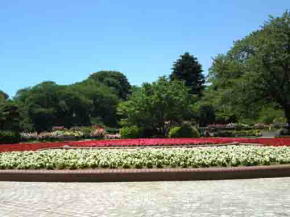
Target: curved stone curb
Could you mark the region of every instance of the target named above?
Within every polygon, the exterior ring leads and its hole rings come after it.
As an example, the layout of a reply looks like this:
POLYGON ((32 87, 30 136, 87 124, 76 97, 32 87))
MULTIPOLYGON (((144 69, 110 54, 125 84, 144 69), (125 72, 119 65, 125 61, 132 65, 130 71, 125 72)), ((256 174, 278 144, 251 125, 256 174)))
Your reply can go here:
POLYGON ((275 177, 290 177, 290 165, 266 166, 237 167, 223 168, 198 168, 170 169, 96 169, 74 170, 0 170, 0 181, 18 181, 41 182, 111 182, 134 181, 170 181, 193 180, 211 180, 234 179, 262 178, 275 177))

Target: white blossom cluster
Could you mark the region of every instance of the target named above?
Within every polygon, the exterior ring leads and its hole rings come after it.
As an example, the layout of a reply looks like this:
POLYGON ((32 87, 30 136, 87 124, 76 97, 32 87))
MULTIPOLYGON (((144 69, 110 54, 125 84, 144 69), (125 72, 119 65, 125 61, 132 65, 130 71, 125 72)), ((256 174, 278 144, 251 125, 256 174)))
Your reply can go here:
POLYGON ((191 168, 214 167, 227 167, 246 166, 263 165, 290 164, 290 147, 270 147, 248 146, 224 146, 222 147, 207 147, 185 148, 167 148, 156 149, 152 148, 140 149, 79 149, 61 150, 61 149, 37 151, 11 152, 0 153, 0 169, 72 169, 95 168, 191 168))

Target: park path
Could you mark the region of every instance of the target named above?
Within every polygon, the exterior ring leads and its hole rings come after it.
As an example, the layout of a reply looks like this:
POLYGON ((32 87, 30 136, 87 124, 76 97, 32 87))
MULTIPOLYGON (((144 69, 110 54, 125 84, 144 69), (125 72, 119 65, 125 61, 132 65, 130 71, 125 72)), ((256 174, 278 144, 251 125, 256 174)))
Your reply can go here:
POLYGON ((84 217, 89 216, 104 217, 167 217, 171 216, 176 217, 199 216, 253 216, 257 217, 278 216, 290 216, 290 178, 271 178, 266 179, 231 180, 209 181, 158 182, 88 183, 42 183, 8 182, 0 182, 0 216, 3 217, 40 217, 44 216, 55 217, 63 216, 84 217))

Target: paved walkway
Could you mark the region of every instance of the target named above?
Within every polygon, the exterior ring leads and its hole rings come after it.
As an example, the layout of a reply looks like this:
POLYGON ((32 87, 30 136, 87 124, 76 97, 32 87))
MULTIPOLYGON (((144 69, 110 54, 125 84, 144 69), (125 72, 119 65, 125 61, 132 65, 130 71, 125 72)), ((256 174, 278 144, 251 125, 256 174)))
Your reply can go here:
POLYGON ((247 216, 263 217, 272 216, 290 216, 290 178, 276 178, 272 179, 233 180, 217 181, 199 181, 177 182, 152 182, 110 183, 32 183, 10 182, 0 182, 0 217, 21 217, 26 216, 33 217, 50 216, 48 217, 61 216, 77 216, 81 217, 90 216, 103 217, 101 216, 130 217, 165 217, 172 216, 176 217, 199 216, 247 216))

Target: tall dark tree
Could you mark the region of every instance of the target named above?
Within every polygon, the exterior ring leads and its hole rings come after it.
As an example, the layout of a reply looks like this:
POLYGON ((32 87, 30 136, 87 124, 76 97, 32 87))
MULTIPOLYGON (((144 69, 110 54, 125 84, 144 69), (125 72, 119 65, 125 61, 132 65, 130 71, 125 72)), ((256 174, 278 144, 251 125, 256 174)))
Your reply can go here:
POLYGON ((192 94, 194 94, 201 95, 204 88, 205 79, 203 74, 201 73, 203 72, 201 64, 200 65, 197 59, 197 58, 191 55, 187 52, 180 56, 180 58, 174 63, 170 77, 171 80, 180 80, 184 81, 186 86, 190 88, 192 94))

